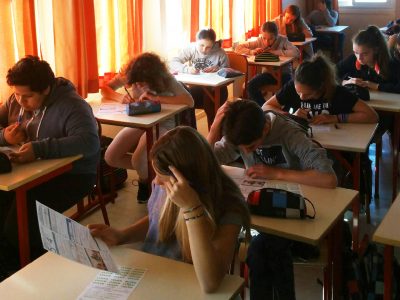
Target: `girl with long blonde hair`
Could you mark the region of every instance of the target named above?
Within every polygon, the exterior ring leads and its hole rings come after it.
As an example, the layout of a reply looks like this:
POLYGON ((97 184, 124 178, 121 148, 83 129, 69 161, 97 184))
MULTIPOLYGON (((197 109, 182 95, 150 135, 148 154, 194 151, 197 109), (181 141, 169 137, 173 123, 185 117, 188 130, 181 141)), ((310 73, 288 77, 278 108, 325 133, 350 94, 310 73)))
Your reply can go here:
POLYGON ((204 291, 211 292, 217 288, 228 269, 233 256, 239 233, 242 227, 249 233, 250 217, 242 195, 236 184, 224 173, 207 141, 193 128, 181 126, 166 133, 153 147, 151 153, 151 159, 156 175, 154 180, 152 193, 148 202, 148 215, 134 224, 124 229, 114 229, 102 224, 88 225, 93 235, 101 238, 109 245, 114 245, 140 241, 144 241, 144 251, 193 264, 200 284, 204 291))

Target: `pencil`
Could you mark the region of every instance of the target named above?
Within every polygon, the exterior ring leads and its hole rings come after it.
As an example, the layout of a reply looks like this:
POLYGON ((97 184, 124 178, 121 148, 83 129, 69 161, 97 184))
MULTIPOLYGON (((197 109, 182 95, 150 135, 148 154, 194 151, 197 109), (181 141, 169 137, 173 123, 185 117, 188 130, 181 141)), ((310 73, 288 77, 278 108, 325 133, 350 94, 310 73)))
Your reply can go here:
POLYGON ((127 94, 132 101, 134 101, 133 97, 131 95, 126 87, 124 85, 124 88, 127 94))
POLYGON ((21 107, 18 115, 17 122, 19 125, 22 123, 22 118, 24 113, 24 109, 25 108, 21 107))

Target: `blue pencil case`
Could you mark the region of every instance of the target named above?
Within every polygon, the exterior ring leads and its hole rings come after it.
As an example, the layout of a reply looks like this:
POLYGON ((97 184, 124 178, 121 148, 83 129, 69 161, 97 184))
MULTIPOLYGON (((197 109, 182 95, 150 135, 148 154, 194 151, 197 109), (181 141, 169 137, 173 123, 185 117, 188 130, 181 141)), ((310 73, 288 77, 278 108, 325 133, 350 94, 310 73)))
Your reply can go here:
POLYGON ((127 104, 127 114, 130 116, 153 113, 160 112, 161 110, 161 103, 158 101, 149 100, 146 100, 142 101, 134 102, 127 104))

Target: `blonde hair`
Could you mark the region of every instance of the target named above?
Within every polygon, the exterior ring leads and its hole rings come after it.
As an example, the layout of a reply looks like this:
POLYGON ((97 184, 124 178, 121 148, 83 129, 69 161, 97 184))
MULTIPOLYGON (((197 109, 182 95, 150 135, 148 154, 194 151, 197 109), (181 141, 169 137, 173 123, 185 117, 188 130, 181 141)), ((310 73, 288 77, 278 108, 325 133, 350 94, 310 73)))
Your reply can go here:
MULTIPOLYGON (((171 130, 158 140, 156 144, 152 148, 150 157, 157 172, 167 175, 172 175, 168 166, 173 166, 182 173, 192 187, 198 194, 212 228, 212 234, 214 234, 219 221, 226 212, 234 212, 240 214, 243 226, 249 237, 249 232, 250 218, 247 206, 239 189, 235 183, 223 172, 211 148, 206 140, 193 128, 184 126, 180 126, 171 130)), ((159 222, 159 241, 167 243, 176 239, 181 248, 183 260, 188 262, 192 261, 187 229, 182 212, 176 204, 167 198, 161 212, 159 222)))

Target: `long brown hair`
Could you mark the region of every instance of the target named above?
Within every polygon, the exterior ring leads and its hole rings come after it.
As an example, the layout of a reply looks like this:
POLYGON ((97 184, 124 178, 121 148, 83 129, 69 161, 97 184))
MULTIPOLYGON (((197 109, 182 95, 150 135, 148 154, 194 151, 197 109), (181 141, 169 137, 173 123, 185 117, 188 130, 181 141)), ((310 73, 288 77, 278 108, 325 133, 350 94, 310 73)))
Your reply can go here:
POLYGON ((389 65, 390 61, 390 56, 388 47, 385 39, 378 27, 374 26, 375 25, 370 25, 364 30, 359 31, 352 39, 353 44, 361 46, 365 46, 369 48, 374 50, 376 63, 379 67, 380 71, 380 75, 385 79, 390 78, 390 69, 389 65))
MULTIPOLYGON (((249 235, 250 218, 246 203, 243 201, 243 197, 238 187, 222 170, 209 144, 195 129, 185 126, 180 126, 171 130, 158 140, 153 147, 150 156, 154 167, 160 174, 170 175, 169 166, 173 166, 182 173, 192 187, 198 194, 214 233, 217 228, 217 225, 222 216, 227 212, 235 212, 241 215, 244 228, 249 235)), ((181 210, 175 203, 166 198, 164 206, 160 215, 159 226, 159 241, 168 243, 176 238, 182 250, 182 254, 184 261, 192 262, 187 229, 181 210)))

